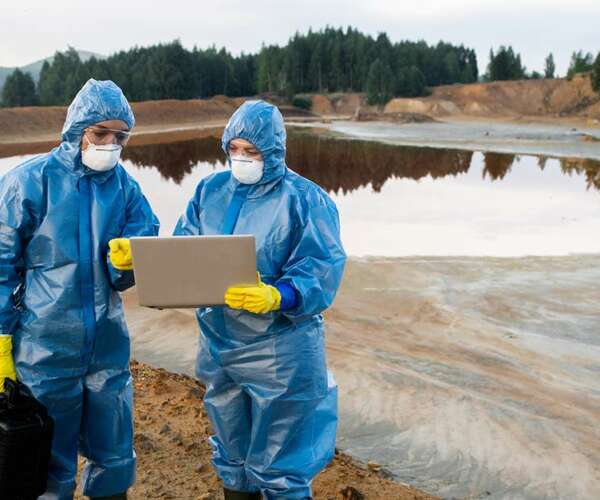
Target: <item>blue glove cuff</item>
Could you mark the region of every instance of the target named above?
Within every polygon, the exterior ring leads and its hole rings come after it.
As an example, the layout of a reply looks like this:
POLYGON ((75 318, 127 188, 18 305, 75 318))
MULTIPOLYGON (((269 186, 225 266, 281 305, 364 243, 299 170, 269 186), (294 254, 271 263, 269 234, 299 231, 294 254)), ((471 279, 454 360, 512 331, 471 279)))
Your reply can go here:
POLYGON ((281 300, 280 309, 282 311, 289 310, 295 308, 298 304, 298 300, 297 293, 294 287, 286 283, 278 283, 275 285, 278 290, 281 296, 281 300))

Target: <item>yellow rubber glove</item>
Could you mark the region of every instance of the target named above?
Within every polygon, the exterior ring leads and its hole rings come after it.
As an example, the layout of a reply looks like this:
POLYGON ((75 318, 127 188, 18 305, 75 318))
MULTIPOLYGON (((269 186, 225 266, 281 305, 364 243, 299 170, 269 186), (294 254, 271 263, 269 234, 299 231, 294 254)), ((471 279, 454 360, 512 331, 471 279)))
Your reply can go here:
POLYGON ((242 309, 257 314, 264 314, 273 311, 279 310, 281 303, 281 295, 277 288, 262 282, 259 276, 259 282, 257 286, 241 286, 231 287, 226 291, 225 298, 225 302, 230 308, 237 309, 242 309))
POLYGON ((12 352, 12 336, 8 335, 0 335, 0 392, 4 392, 4 381, 6 377, 16 381, 16 374, 12 352))
POLYGON ((113 266, 114 267, 119 270, 132 270, 133 268, 131 249, 130 240, 126 238, 116 238, 109 241, 110 255, 110 260, 113 266))

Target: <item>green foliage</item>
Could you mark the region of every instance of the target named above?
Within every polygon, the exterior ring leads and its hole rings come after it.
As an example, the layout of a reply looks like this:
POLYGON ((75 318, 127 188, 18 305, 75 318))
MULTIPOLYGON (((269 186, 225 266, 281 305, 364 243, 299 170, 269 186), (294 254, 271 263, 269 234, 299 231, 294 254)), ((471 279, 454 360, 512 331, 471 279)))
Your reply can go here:
POLYGON ((312 101, 309 97, 300 95, 296 95, 292 100, 292 105, 299 108, 307 110, 310 110, 312 106, 312 101))
POLYGON ((66 105, 71 101, 77 92, 90 77, 100 80, 109 79, 120 85, 129 100, 136 101, 166 99, 188 99, 200 97, 209 97, 220 94, 235 96, 251 95, 256 93, 255 76, 255 56, 240 55, 236 59, 223 49, 218 51, 214 46, 204 51, 194 48, 191 52, 183 48, 179 41, 143 48, 136 47, 130 50, 119 52, 106 59, 92 58, 85 62, 80 60, 75 50, 70 48, 66 53, 57 53, 52 64, 45 63, 41 71, 38 85, 41 103, 45 105, 66 105))
POLYGON ((584 54, 580 49, 579 51, 573 52, 571 59, 570 65, 567 72, 567 79, 571 80, 575 74, 591 71, 594 59, 592 54, 588 53, 584 54))
POLYGON ((507 47, 501 46, 496 54, 490 48, 490 60, 487 71, 487 81, 501 81, 522 79, 526 78, 526 69, 522 64, 520 54, 515 54, 511 46, 507 47))
POLYGON ((367 81, 367 100, 370 105, 382 105, 388 102, 393 97, 395 84, 392 71, 388 65, 377 58, 370 66, 367 81))
POLYGON ((476 82, 478 77, 477 59, 474 50, 442 42, 431 46, 424 41, 392 43, 384 32, 375 38, 351 28, 345 30, 329 28, 320 31, 294 35, 285 46, 263 46, 259 53, 234 57, 224 49, 212 48, 187 50, 178 41, 142 48, 138 47, 117 53, 105 59, 92 58, 85 62, 81 61, 76 51, 71 48, 63 53, 57 53, 52 64, 44 64, 38 85, 41 104, 46 105, 67 105, 88 78, 111 79, 121 87, 128 98, 134 101, 162 99, 186 99, 224 94, 230 96, 248 96, 266 92, 279 94, 291 98, 298 93, 321 92, 366 92, 372 63, 377 59, 392 73, 385 83, 385 93, 393 94, 400 89, 411 95, 423 95, 426 87, 444 84, 476 82), (401 77, 408 81, 397 81, 401 77))
POLYGON ((415 66, 409 67, 411 68, 401 70, 398 76, 397 83, 396 95, 406 97, 416 97, 426 95, 426 84, 425 77, 421 71, 415 66))
POLYGON ((592 71, 592 84, 593 88, 596 92, 600 93, 600 52, 599 52, 593 64, 592 71))
POLYGON ((545 64, 544 77, 548 79, 552 79, 555 78, 555 74, 556 68, 553 55, 551 52, 546 58, 545 60, 545 64))
POLYGON ((21 71, 17 68, 13 73, 8 76, 2 90, 2 105, 6 107, 31 106, 38 104, 38 99, 33 79, 30 74, 21 71))
POLYGON ((76 50, 70 47, 65 53, 56 52, 52 64, 45 62, 40 73, 40 78, 38 84, 38 89, 41 105, 68 105, 72 99, 88 78, 84 62, 82 63, 76 50))
POLYGON ((351 28, 345 30, 328 28, 318 32, 309 31, 306 35, 295 34, 285 47, 263 46, 257 60, 257 84, 259 92, 270 92, 287 95, 291 92, 368 92, 368 80, 372 64, 377 58, 392 71, 392 89, 404 88, 405 83, 397 81, 399 75, 408 73, 412 67, 416 67, 425 79, 425 86, 420 86, 422 93, 427 86, 456 83, 471 83, 477 81, 478 75, 477 60, 474 50, 441 42, 433 47, 422 41, 418 42, 403 41, 398 43, 392 43, 384 32, 373 38, 351 28))

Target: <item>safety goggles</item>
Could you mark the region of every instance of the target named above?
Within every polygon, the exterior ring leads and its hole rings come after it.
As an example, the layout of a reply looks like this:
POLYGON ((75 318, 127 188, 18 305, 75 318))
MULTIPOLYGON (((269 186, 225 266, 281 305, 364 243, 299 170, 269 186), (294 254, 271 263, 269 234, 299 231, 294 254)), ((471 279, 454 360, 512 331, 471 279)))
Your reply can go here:
POLYGON ((85 129, 84 132, 91 143, 95 145, 103 145, 115 143, 121 146, 125 146, 130 138, 131 134, 130 132, 121 130, 101 127, 96 127, 92 126, 85 129))

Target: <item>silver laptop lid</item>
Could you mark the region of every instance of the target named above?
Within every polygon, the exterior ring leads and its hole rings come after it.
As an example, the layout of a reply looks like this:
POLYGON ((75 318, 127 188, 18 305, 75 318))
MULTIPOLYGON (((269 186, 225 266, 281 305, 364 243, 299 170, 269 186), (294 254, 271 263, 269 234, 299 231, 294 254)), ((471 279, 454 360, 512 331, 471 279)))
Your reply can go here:
POLYGON ((135 276, 139 301, 142 306, 166 308, 181 308, 223 305, 225 292, 231 286, 241 284, 257 284, 255 238, 250 235, 210 235, 206 236, 151 237, 132 238, 131 243, 135 276))

